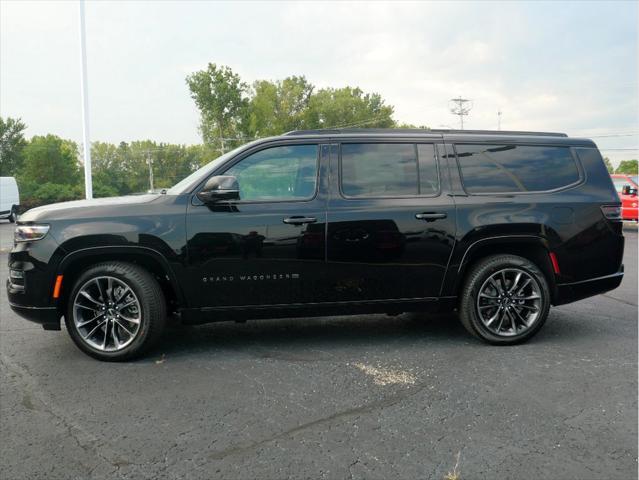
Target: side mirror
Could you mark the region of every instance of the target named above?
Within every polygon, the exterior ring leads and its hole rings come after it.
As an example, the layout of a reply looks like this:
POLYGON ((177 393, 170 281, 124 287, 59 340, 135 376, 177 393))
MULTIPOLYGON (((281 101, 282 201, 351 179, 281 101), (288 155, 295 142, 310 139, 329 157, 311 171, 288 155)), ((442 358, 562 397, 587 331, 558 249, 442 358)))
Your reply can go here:
POLYGON ((206 182, 204 186, 197 194, 197 196, 203 203, 208 204, 215 203, 222 200, 239 200, 240 198, 239 185, 236 177, 220 175, 212 177, 206 182))
POLYGON ((622 194, 625 195, 637 195, 637 188, 633 187, 630 185, 624 185, 622 188, 622 194))

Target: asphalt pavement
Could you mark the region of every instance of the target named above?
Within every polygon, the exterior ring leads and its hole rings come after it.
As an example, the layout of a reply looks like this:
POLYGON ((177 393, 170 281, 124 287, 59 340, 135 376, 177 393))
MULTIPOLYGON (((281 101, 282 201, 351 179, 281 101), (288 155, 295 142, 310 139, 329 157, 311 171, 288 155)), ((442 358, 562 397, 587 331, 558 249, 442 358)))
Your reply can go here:
POLYGON ((584 301, 552 309, 548 322, 534 340, 516 347, 490 347, 471 338, 453 316, 383 315, 254 321, 245 324, 221 323, 195 327, 170 327, 159 346, 144 359, 124 364, 101 363, 82 354, 64 332, 46 332, 10 311, 4 289, 12 228, 3 222, 0 226, 0 450, 0 479, 233 479, 266 478, 350 479, 375 478, 442 479, 459 458, 460 479, 637 479, 637 229, 626 231, 625 280, 619 289, 584 301))

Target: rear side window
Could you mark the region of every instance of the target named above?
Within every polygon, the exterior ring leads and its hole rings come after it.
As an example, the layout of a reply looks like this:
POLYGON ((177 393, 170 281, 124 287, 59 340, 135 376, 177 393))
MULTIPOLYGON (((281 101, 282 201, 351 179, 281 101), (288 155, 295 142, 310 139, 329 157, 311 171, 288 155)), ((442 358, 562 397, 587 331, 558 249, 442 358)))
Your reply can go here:
POLYGON ((455 145, 465 190, 469 193, 487 193, 530 192, 552 190, 574 184, 580 179, 579 171, 569 147, 549 146, 493 145, 464 145, 455 145))
POLYGON ((342 193, 348 197, 391 197, 402 196, 435 195, 439 190, 439 179, 434 146, 430 144, 341 144, 341 185, 342 193))

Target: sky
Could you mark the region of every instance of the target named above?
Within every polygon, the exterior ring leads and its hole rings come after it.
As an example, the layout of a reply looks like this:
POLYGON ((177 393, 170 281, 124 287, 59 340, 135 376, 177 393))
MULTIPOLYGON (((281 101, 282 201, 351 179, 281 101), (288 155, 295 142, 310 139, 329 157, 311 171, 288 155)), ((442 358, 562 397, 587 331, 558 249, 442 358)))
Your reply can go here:
MULTIPOLYGON (((559 131, 592 138, 612 161, 639 157, 638 48, 638 2, 357 2, 358 3, 151 1, 86 1, 89 112, 91 140, 115 142, 145 139, 182 144, 200 143, 198 113, 184 79, 210 62, 229 66, 249 83, 259 79, 275 80, 301 74, 318 87, 358 86, 367 92, 378 92, 395 110, 395 120, 435 128, 457 128, 460 120, 449 112, 449 99, 460 96, 471 99, 473 108, 465 121, 466 129, 496 129, 501 110, 501 129, 559 131)), ((51 133, 82 142, 80 73, 79 2, 0 1, 0 116, 20 117, 28 125, 27 136, 51 133)))

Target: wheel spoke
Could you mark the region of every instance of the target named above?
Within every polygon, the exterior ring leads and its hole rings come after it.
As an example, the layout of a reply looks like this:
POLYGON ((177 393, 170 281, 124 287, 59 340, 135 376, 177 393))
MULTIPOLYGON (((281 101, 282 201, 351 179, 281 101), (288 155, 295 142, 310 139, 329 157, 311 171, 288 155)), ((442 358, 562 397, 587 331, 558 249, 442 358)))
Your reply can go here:
POLYGON ((478 295, 481 297, 491 299, 495 299, 495 300, 499 298, 499 296, 495 296, 487 294, 483 292, 478 295))
POLYGON ((504 318, 504 313, 503 309, 500 309, 498 313, 499 317, 499 323, 495 331, 499 334, 499 333, 501 330, 503 324, 504 318))
POLYGON ((529 296, 523 297, 515 297, 516 300, 534 300, 542 298, 538 295, 534 294, 529 296))
POLYGON ((135 334, 132 332, 116 319, 115 322, 118 326, 124 330, 131 336, 132 336, 135 334))
POLYGON ((513 308, 513 310, 518 318, 522 323, 523 325, 527 327, 528 326, 528 322, 522 317, 520 312, 515 308, 513 308))
POLYGON ((522 272, 518 272, 513 282, 508 291, 508 293, 513 293, 516 289, 519 282, 523 274, 522 272))
POLYGON ((119 318, 123 319, 128 322, 136 324, 138 324, 140 323, 140 319, 138 318, 131 318, 124 315, 120 312, 119 317, 119 318))
POLYGON ((494 287, 498 294, 499 293, 503 293, 503 291, 492 277, 489 280, 489 281, 493 287, 494 287))
POLYGON ((527 278, 519 289, 518 295, 522 295, 525 288, 530 284, 532 280, 531 278, 527 278))
POLYGON ((94 284, 95 282, 97 286, 101 297, 104 304, 105 303, 108 301, 108 298, 105 293, 101 284, 100 283, 99 278, 98 278, 94 280, 94 284))
POLYGON ((501 276, 502 290, 504 293, 508 291, 506 275, 505 270, 502 270, 501 272, 501 276))
POLYGON ((498 308, 497 312, 489 319, 485 322, 486 326, 490 327, 491 324, 496 320, 497 320, 500 315, 501 310, 502 309, 498 308))
POLYGON ((516 306, 520 308, 524 308, 532 311, 535 312, 539 310, 540 309, 533 305, 520 304, 516 306))
POLYGON ((95 304, 101 307, 105 305, 104 304, 94 299, 86 290, 79 291, 81 295, 95 304))
POLYGON ((114 345, 116 350, 120 349, 121 345, 121 344, 116 332, 115 324, 114 323, 111 327, 111 335, 114 342, 114 345))
POLYGON ((79 304, 81 303, 76 303, 75 307, 86 309, 95 312, 99 311, 99 309, 90 307, 85 305, 79 304))
POLYGON ((104 324, 104 322, 99 322, 90 332, 86 334, 83 338, 90 338, 92 334, 104 324))
POLYGON ((498 305, 496 303, 492 303, 494 304, 491 304, 479 306, 479 309, 483 309, 494 308, 498 305))
POLYGON ((82 322, 77 323, 76 326, 79 328, 83 327, 88 324, 98 319, 103 316, 103 313, 101 312, 97 314, 97 315, 90 319, 82 322))
POLYGON ((120 310, 122 310, 136 303, 137 302, 135 299, 131 299, 133 300, 130 300, 124 304, 119 304, 117 305, 120 310))

